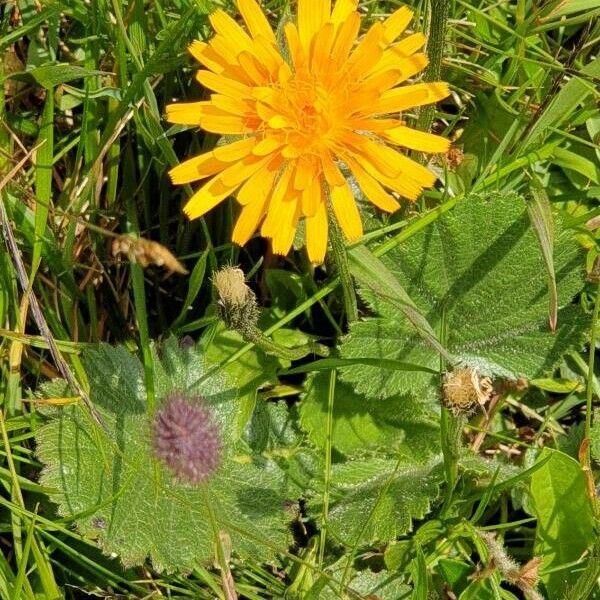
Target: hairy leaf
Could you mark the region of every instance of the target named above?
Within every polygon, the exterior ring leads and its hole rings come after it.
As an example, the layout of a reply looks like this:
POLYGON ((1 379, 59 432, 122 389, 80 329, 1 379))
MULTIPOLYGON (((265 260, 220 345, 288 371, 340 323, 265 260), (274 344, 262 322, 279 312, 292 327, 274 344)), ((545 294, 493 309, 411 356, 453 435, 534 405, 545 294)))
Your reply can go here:
MULTIPOLYGON (((237 415, 239 410, 237 389, 220 374, 201 380, 210 367, 196 348, 181 349, 171 340, 155 355, 155 389, 159 401, 174 391, 201 396, 212 411, 221 431, 222 449, 221 465, 206 483, 194 486, 178 482, 153 455, 151 438, 152 428, 148 421, 142 364, 122 347, 101 346, 84 354, 83 361, 90 384, 90 395, 108 430, 101 430, 78 405, 50 411, 50 421, 38 431, 37 439, 39 456, 45 466, 42 476, 43 485, 57 490, 51 496, 63 516, 73 519, 83 535, 96 538, 104 552, 118 554, 125 565, 142 564, 149 555, 155 569, 171 571, 189 568, 198 561, 210 562, 214 555, 214 542, 221 529, 231 536, 233 550, 241 555, 269 561, 273 556, 272 545, 286 546, 288 517, 284 509, 286 499, 281 471, 274 463, 264 459, 258 468, 251 457, 239 453, 237 415)), ((56 384, 47 389, 48 394, 55 392, 56 384)))
MULTIPOLYGON (((335 384, 332 442, 334 448, 344 454, 382 449, 395 454, 399 453, 408 459, 422 461, 439 452, 439 429, 438 420, 429 407, 410 396, 394 396, 383 402, 370 399, 356 393, 350 385, 338 380, 335 384)), ((318 448, 323 449, 326 445, 329 384, 329 373, 319 373, 308 380, 305 394, 299 408, 302 427, 307 431, 311 440, 318 448)))
MULTIPOLYGON (((516 194, 481 196, 474 195, 458 203, 454 209, 386 255, 384 262, 440 337, 445 348, 452 354, 454 363, 471 365, 484 374, 509 378, 536 378, 552 369, 563 353, 581 341, 587 322, 576 306, 567 306, 581 286, 582 278, 580 256, 571 236, 557 225, 555 230, 554 265, 558 290, 558 324, 555 334, 549 330, 547 272, 534 231, 530 225, 525 202, 516 194)), ((368 289, 362 289, 362 293, 378 316, 353 324, 342 346, 342 357, 354 359, 398 360, 431 368, 439 367, 439 355, 420 337, 392 303, 368 289)), ((342 371, 342 377, 355 385, 358 391, 369 396, 385 397, 407 392, 432 394, 436 380, 423 372, 404 372, 366 364, 358 364, 342 371)))
MULTIPOLYGON (((327 527, 332 536, 346 544, 363 543, 372 543, 376 541, 389 541, 409 531, 415 518, 423 518, 430 510, 432 501, 437 497, 440 485, 444 479, 442 458, 438 454, 425 464, 407 463, 393 459, 375 458, 350 461, 332 466, 330 490, 330 504, 327 527)), ((309 504, 309 511, 318 516, 322 509, 320 496, 316 496, 309 504)))

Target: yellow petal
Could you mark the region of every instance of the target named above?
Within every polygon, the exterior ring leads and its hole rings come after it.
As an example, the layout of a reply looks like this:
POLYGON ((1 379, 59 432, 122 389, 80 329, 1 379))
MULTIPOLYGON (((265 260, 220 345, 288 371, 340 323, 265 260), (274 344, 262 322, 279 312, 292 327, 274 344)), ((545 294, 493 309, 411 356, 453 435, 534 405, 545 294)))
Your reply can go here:
POLYGON ((210 115, 202 119, 201 125, 203 129, 209 132, 225 135, 237 135, 255 132, 255 128, 249 126, 245 119, 242 117, 224 114, 222 115, 210 115))
POLYGON ((203 114, 203 110, 211 103, 208 102, 195 102, 191 103, 175 103, 166 106, 166 119, 171 123, 189 125, 200 125, 201 119, 203 114))
POLYGON ((350 15, 357 10, 358 4, 358 0, 337 0, 333 9, 331 16, 331 21, 336 25, 340 25, 347 20, 350 15))
POLYGON ((369 72, 379 61, 383 53, 381 46, 381 42, 383 38, 383 27, 381 23, 376 23, 369 30, 352 53, 347 63, 348 75, 349 79, 361 79, 364 74, 369 72))
POLYGON ((407 80, 425 69, 429 62, 428 58, 424 53, 419 53, 406 57, 400 56, 392 49, 385 50, 380 61, 376 64, 367 76, 372 77, 382 72, 389 71, 393 71, 398 73, 398 77, 396 81, 396 85, 407 80))
POLYGON ((244 97, 251 97, 251 89, 247 86, 237 81, 216 74, 210 71, 200 70, 196 74, 196 79, 205 87, 216 92, 235 98, 244 97))
POLYGON ((331 56, 331 50, 334 39, 334 27, 332 23, 326 23, 318 32, 315 37, 312 46, 311 66, 313 71, 317 76, 322 73, 324 73, 330 68, 331 56))
POLYGON ((238 8, 245 22, 252 37, 262 36, 275 46, 277 42, 275 36, 265 15, 255 0, 237 0, 238 8))
POLYGON ((244 49, 250 49, 251 45, 251 40, 247 33, 226 13, 222 9, 218 9, 209 15, 209 19, 214 30, 225 38, 231 47, 236 48, 238 51, 244 49))
POLYGON ((386 139, 395 144, 411 149, 425 152, 436 153, 447 152, 450 146, 450 141, 440 136, 417 130, 404 126, 399 127, 385 130, 381 135, 386 139))
POLYGON ((313 37, 330 17, 331 7, 331 0, 298 0, 297 17, 298 29, 300 41, 306 53, 309 52, 313 37))
POLYGON ((252 153, 257 141, 255 137, 250 137, 238 141, 217 146, 213 151, 214 156, 219 160, 225 162, 234 162, 242 159, 252 153))
POLYGON ((294 193, 291 184, 293 171, 288 165, 284 170, 276 184, 272 195, 269 202, 267 216, 261 227, 261 234, 265 237, 272 237, 283 222, 283 217, 285 213, 284 198, 291 198, 294 193))
POLYGON ((319 264, 323 262, 326 254, 328 235, 328 227, 327 212, 325 203, 321 202, 318 207, 317 212, 311 217, 306 218, 305 222, 306 226, 306 244, 308 256, 311 263, 319 264))
POLYGON ((267 196, 255 198, 252 202, 244 206, 239 215, 232 233, 232 241, 241 246, 246 244, 256 230, 265 213, 267 196))
POLYGON ((253 155, 249 155, 243 159, 236 162, 220 175, 225 185, 238 187, 243 182, 273 159, 269 156, 265 157, 257 157, 253 155))
POLYGON ((272 135, 264 138, 255 146, 253 150, 253 154, 260 156, 265 156, 271 154, 277 150, 282 146, 284 142, 279 138, 272 135))
POLYGON ((359 211, 351 189, 345 181, 341 186, 330 187, 330 195, 332 204, 336 218, 345 236, 349 241, 353 241, 359 238, 363 235, 363 229, 359 211))
POLYGON ((212 94, 210 101, 211 105, 225 112, 235 116, 250 115, 256 112, 256 106, 254 101, 236 98, 219 94, 212 94))
POLYGON ((259 62, 254 54, 247 51, 243 51, 237 56, 241 67, 245 70, 253 85, 263 86, 269 83, 268 71, 264 67, 264 65, 259 62))
POLYGON ((196 39, 188 48, 189 52, 193 55, 196 60, 215 73, 221 73, 225 67, 222 60, 209 45, 196 39))
POLYGON ((426 43, 427 39, 424 34, 418 32, 408 36, 396 44, 393 48, 394 52, 399 55, 405 57, 411 55, 423 47, 426 43))
POLYGON ((355 11, 350 15, 339 28, 332 50, 332 57, 335 62, 340 68, 347 59, 356 41, 360 26, 360 16, 355 11))
POLYGON ((187 217, 191 220, 202 216, 209 211, 234 192, 238 186, 228 186, 223 183, 222 178, 223 172, 212 179, 191 197, 184 207, 183 210, 187 217))
POLYGON ((403 6, 390 15, 383 23, 384 31, 384 42, 388 45, 395 41, 404 31, 412 19, 413 17, 413 11, 407 7, 403 6))
POLYGON ((393 212, 400 207, 399 203, 387 192, 383 188, 376 179, 372 177, 355 161, 349 159, 348 164, 359 186, 366 197, 370 201, 379 208, 387 212, 393 212))
POLYGON ((299 203, 297 197, 284 200, 283 205, 283 211, 280 218, 280 225, 272 236, 272 248, 274 253, 284 256, 288 254, 292 245, 294 238, 297 224, 299 217, 299 203))
POLYGON ((386 114, 404 111, 404 110, 436 102, 449 96, 450 92, 447 82, 433 82, 431 83, 421 83, 392 89, 383 93, 379 99, 369 110, 369 114, 386 114))
POLYGON ((318 211, 320 206, 325 204, 323 196, 322 182, 321 177, 315 177, 310 184, 302 190, 301 195, 302 214, 307 217, 313 217, 318 211))
POLYGON ((298 71, 306 60, 307 54, 302 47, 299 35, 298 30, 293 23, 288 23, 284 26, 284 30, 287 42, 288 50, 294 66, 298 71))
POLYGON ((208 152, 185 161, 170 170, 169 175, 173 183, 177 185, 190 183, 213 175, 226 168, 227 164, 215 158, 213 152, 208 152))
POLYGON ((268 198, 273 192, 276 179, 279 173, 282 161, 277 156, 274 160, 264 165, 258 170, 244 183, 236 194, 236 198, 239 203, 244 206, 253 202, 258 198, 268 198))

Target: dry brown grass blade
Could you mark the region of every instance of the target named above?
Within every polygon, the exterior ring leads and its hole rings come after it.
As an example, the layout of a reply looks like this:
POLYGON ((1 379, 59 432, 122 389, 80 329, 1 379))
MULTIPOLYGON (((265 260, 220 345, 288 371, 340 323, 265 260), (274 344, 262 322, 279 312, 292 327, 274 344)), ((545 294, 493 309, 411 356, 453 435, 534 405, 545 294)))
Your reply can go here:
POLYGON ((32 316, 42 336, 48 345, 48 348, 57 367, 62 376, 81 399, 95 421, 106 431, 106 427, 100 415, 92 403, 89 397, 77 380, 57 346, 30 283, 21 254, 19 249, 5 208, 3 192, 5 187, 17 174, 23 166, 37 150, 39 146, 36 146, 21 159, 0 182, 0 225, 4 234, 4 238, 7 249, 14 265, 22 292, 28 296, 32 316))

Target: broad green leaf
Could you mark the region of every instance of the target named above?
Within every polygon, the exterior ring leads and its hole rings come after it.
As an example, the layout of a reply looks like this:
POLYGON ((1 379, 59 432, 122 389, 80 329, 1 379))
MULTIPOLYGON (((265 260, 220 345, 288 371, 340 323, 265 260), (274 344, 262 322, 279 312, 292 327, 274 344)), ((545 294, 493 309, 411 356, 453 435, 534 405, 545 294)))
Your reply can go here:
POLYGON ((540 568, 541 578, 548 592, 548 600, 562 600, 568 586, 574 584, 577 579, 577 575, 570 564, 581 558, 584 552, 595 542, 594 521, 583 472, 578 462, 560 451, 545 448, 541 453, 538 461, 551 456, 546 463, 532 475, 530 490, 532 501, 532 510, 537 519, 536 539, 533 554, 544 557, 540 568), (565 568, 556 571, 561 566, 565 568))
MULTIPOLYGON (((334 581, 324 576, 319 577, 308 593, 301 600, 338 600, 342 598, 371 598, 381 600, 408 600, 411 596, 411 587, 404 583, 404 577, 402 573, 396 573, 384 570, 374 572, 367 568, 357 570, 352 569, 346 589, 346 593, 342 593, 334 581)), ((328 568, 327 572, 337 583, 343 579, 346 569, 347 557, 343 557, 334 565, 328 568)))
MULTIPOLYGON (((587 320, 578 307, 569 304, 582 285, 582 260, 570 233, 562 230, 557 222, 555 229, 554 263, 558 292, 558 324, 555 334, 549 330, 547 273, 535 233, 530 225, 525 202, 516 194, 499 195, 492 194, 484 198, 475 194, 457 203, 455 208, 387 254, 383 261, 434 330, 444 332, 440 336, 454 363, 470 365, 486 375, 510 378, 539 378, 551 371, 565 352, 580 343, 587 327, 587 320)), ((390 302, 367 288, 360 291, 378 315, 353 324, 341 347, 342 358, 350 359, 395 360, 439 370, 440 358, 390 302)), ((426 373, 389 370, 383 362, 380 367, 362 363, 341 370, 342 378, 354 385, 359 392, 372 397, 388 397, 401 393, 437 395, 438 379, 426 373)))
MULTIPOLYGON (((255 407, 257 390, 268 382, 277 382, 276 369, 281 366, 279 359, 267 355, 255 347, 235 361, 224 366, 223 369, 231 381, 235 381, 238 388, 239 398, 241 409, 239 415, 239 432, 243 431, 255 407)), ((219 321, 210 335, 205 337, 202 342, 204 348, 206 360, 213 364, 219 364, 227 360, 236 352, 247 344, 238 333, 227 329, 223 322, 219 321)))
MULTIPOLYGON (((412 520, 422 518, 430 511, 432 502, 437 498, 440 486, 444 479, 442 457, 438 455, 424 464, 408 463, 392 459, 378 458, 357 459, 332 466, 330 489, 330 502, 327 526, 329 535, 346 544, 385 542, 404 534, 412 528, 412 520)), ((317 489, 315 496, 309 503, 309 512, 316 517, 321 514, 321 490, 317 489)))
POLYGON ((204 485, 191 486, 175 481, 169 471, 152 456, 142 364, 122 347, 112 348, 104 344, 82 356, 90 384, 90 396, 108 429, 104 433, 78 405, 50 411, 49 420, 37 433, 38 454, 45 466, 41 479, 43 485, 56 489, 50 498, 59 505, 60 514, 74 521, 82 535, 96 539, 104 552, 117 554, 126 566, 141 564, 149 557, 157 571, 187 569, 199 561, 208 563, 214 558, 214 542, 221 529, 231 537, 233 550, 240 556, 251 556, 260 560, 272 560, 274 546, 287 547, 287 521, 292 517, 284 511, 286 498, 280 468, 263 458, 259 469, 251 456, 243 454, 238 444, 237 417, 239 406, 236 386, 221 375, 213 376, 198 384, 209 366, 197 348, 182 350, 171 340, 164 347, 154 350, 156 395, 159 401, 175 391, 202 396, 213 412, 221 430, 222 452, 221 466, 204 485))
MULTIPOLYGON (((348 455, 354 453, 380 449, 396 455, 399 453, 408 459, 421 462, 439 452, 439 429, 438 420, 429 407, 409 396, 397 396, 390 398, 385 402, 369 399, 355 392, 351 386, 338 380, 335 385, 332 440, 333 447, 340 452, 348 455)), ((329 373, 320 373, 309 378, 306 387, 306 393, 301 401, 299 410, 301 426, 308 432, 311 442, 321 449, 325 448, 327 436, 327 412, 329 384, 329 373)))

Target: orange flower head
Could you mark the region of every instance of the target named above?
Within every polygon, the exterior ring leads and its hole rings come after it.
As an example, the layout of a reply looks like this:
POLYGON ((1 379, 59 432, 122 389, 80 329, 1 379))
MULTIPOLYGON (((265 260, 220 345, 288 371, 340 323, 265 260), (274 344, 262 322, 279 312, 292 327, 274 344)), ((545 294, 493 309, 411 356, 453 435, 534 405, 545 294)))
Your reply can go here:
POLYGON ((205 68, 197 72, 197 80, 212 92, 208 101, 172 104, 166 108, 169 122, 195 126, 236 140, 180 164, 169 172, 176 185, 207 180, 185 205, 184 211, 190 219, 199 218, 232 194, 242 207, 231 238, 243 246, 259 227, 261 235, 271 239, 274 253, 285 255, 290 251, 299 219, 304 218, 307 253, 313 263, 324 261, 328 234, 328 204, 348 241, 362 236, 362 224, 353 193, 342 170, 349 170, 365 197, 383 211, 392 212, 399 208, 397 196, 413 200, 436 180, 429 170, 398 151, 394 146, 427 152, 447 152, 450 143, 444 138, 407 127, 398 113, 443 99, 449 95, 448 85, 442 82, 405 84, 428 65, 427 56, 419 51, 427 41, 421 33, 402 36, 412 17, 412 12, 404 6, 383 21, 375 24, 359 40, 360 17, 357 11, 358 0, 337 0, 332 10, 331 0, 298 0, 297 21, 285 25, 286 48, 283 55, 273 31, 256 0, 237 0, 238 8, 246 26, 246 30, 220 9, 209 16, 216 34, 209 43, 195 41, 189 50, 205 68))

